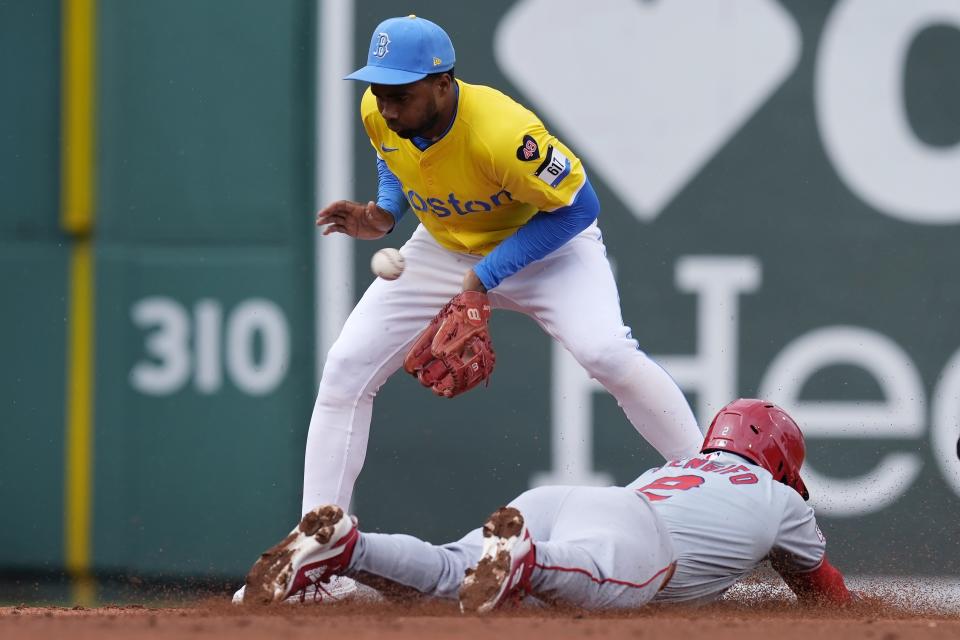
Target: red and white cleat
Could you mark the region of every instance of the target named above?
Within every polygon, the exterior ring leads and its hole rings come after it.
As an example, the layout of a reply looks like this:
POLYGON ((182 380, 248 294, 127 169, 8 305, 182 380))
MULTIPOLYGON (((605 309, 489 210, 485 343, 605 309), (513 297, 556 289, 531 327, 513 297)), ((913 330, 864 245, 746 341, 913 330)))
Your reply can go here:
POLYGON ((491 515, 483 527, 483 550, 476 568, 467 570, 459 591, 460 608, 462 612, 486 613, 500 606, 509 600, 518 600, 531 589, 529 583, 535 560, 535 548, 520 511, 512 507, 502 507, 491 515))
POLYGON ((265 604, 287 600, 321 600, 324 595, 333 596, 332 592, 324 588, 333 576, 342 575, 348 567, 359 535, 355 521, 338 506, 326 504, 305 514, 296 528, 282 541, 263 553, 248 573, 243 591, 242 600, 244 604, 265 604))

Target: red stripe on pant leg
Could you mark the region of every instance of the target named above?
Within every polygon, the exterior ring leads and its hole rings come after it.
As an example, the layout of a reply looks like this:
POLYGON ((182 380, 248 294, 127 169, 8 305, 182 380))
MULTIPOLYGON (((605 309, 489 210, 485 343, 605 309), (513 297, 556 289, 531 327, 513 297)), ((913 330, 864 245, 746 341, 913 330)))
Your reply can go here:
POLYGON ((639 584, 612 578, 598 579, 585 570, 580 568, 576 568, 555 566, 550 566, 539 564, 533 566, 542 570, 578 573, 584 575, 594 582, 601 585, 607 583, 616 584, 634 588, 643 588, 647 586, 658 577, 662 575, 670 569, 673 562, 654 574, 651 578, 644 582, 639 584))

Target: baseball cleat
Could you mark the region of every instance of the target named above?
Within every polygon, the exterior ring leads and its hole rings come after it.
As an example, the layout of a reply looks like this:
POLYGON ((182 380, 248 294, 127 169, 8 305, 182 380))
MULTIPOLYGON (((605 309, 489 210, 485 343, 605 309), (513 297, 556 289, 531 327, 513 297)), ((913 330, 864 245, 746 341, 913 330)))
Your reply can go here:
POLYGON ((252 567, 246 578, 242 600, 244 604, 266 604, 293 599, 302 602, 309 598, 316 600, 332 594, 324 585, 329 584, 331 576, 342 574, 348 567, 359 533, 354 520, 345 514, 340 507, 332 505, 318 507, 304 515, 297 527, 281 542, 264 552, 252 567))
POLYGON ((535 548, 521 513, 513 507, 502 507, 491 515, 483 527, 483 550, 477 566, 467 570, 459 591, 460 608, 462 612, 487 613, 511 599, 519 600, 531 588, 529 583, 535 560, 535 548))
MULTIPOLYGON (((283 600, 283 604, 310 604, 334 602, 358 595, 359 589, 357 582, 350 577, 334 575, 330 580, 328 584, 322 585, 311 584, 299 592, 294 592, 283 600)), ((232 595, 232 604, 243 605, 247 586, 243 585, 232 595)))

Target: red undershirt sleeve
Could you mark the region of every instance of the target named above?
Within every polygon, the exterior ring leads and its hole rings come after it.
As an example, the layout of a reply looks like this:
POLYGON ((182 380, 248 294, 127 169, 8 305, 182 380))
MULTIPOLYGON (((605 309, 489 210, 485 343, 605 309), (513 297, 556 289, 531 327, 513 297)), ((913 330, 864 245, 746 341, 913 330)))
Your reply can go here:
POLYGON ((825 555, 823 560, 817 568, 811 571, 803 572, 793 572, 774 565, 786 583, 796 596, 801 604, 836 605, 847 605, 853 600, 845 584, 844 578, 840 571, 831 565, 825 555))

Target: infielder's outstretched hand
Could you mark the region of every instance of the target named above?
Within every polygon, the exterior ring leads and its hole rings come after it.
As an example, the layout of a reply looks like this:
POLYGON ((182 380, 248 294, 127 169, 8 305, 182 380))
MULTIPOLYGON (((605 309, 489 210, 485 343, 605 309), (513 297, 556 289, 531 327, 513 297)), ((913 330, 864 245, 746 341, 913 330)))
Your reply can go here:
POLYGON ((343 200, 328 205, 317 214, 316 226, 326 226, 323 231, 323 235, 328 235, 335 232, 342 233, 360 239, 377 239, 382 237, 390 231, 395 222, 393 216, 385 210, 379 207, 372 201, 365 204, 343 200))

